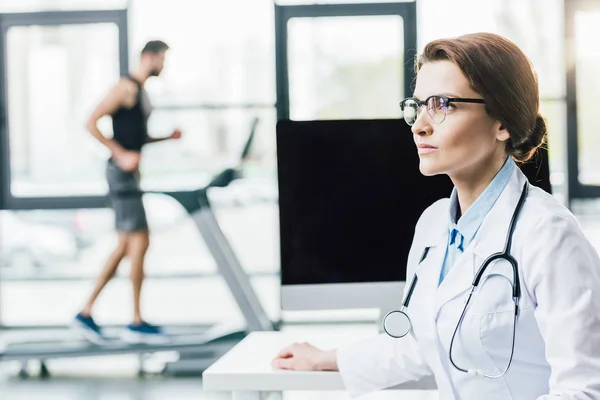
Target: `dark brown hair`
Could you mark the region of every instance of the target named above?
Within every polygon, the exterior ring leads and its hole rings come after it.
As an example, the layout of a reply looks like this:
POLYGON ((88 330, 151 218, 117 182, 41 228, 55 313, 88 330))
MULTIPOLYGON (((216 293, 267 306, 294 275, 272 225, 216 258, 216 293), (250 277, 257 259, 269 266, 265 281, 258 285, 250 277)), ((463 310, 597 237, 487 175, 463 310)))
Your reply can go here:
POLYGON ((141 52, 143 54, 145 53, 158 54, 169 49, 169 46, 164 42, 160 40, 154 40, 147 42, 141 52))
POLYGON ((457 38, 435 40, 427 44, 421 56, 417 59, 415 68, 417 72, 424 63, 445 60, 451 61, 459 67, 470 83, 472 89, 483 97, 486 102, 486 111, 493 118, 497 119, 510 134, 510 138, 507 142, 506 150, 516 161, 525 162, 534 155, 536 150, 544 143, 547 128, 545 119, 539 112, 539 94, 537 76, 529 59, 514 43, 501 36, 489 33, 476 33, 461 36, 457 38))

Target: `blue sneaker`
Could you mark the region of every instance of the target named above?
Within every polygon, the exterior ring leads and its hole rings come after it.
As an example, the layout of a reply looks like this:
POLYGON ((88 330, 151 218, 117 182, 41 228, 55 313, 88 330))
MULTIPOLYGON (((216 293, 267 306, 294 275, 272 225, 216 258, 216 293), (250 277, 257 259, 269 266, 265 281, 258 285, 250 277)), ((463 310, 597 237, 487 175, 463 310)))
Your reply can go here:
POLYGON ((84 316, 80 313, 76 315, 72 325, 75 329, 81 332, 85 339, 95 344, 99 345, 106 344, 106 338, 103 336, 101 328, 97 325, 91 316, 84 316))
POLYGON ((169 339, 160 327, 144 322, 140 323, 142 324, 129 324, 122 336, 123 340, 130 343, 143 343, 156 344, 167 343, 169 339))

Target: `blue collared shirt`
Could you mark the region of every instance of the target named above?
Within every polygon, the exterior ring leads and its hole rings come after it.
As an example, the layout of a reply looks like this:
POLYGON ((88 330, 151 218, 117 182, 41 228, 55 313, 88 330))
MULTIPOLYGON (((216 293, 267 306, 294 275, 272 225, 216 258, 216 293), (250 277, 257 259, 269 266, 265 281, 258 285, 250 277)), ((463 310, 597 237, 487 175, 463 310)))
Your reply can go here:
POLYGON ((475 237, 484 219, 493 206, 508 183, 515 168, 515 163, 509 156, 503 166, 485 190, 469 208, 461 218, 457 219, 459 208, 458 195, 455 187, 450 195, 450 215, 448 229, 449 236, 444 260, 441 271, 439 283, 441 283, 458 258, 470 244, 475 237))

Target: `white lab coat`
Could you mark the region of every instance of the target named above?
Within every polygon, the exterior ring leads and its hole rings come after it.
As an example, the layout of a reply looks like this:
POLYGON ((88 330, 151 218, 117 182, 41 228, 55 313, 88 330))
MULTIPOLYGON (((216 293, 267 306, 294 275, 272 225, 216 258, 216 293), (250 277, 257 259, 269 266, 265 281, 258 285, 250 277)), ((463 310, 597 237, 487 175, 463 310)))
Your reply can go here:
MULTIPOLYGON (((533 400, 565 399, 574 400, 600 399, 600 260, 597 253, 584 236, 574 216, 551 196, 532 185, 515 229, 511 253, 518 261, 522 292, 513 361, 507 375, 497 380, 460 372, 451 365, 448 355, 451 337, 462 311, 476 271, 489 255, 503 250, 511 218, 526 179, 517 167, 507 186, 485 219, 476 237, 452 267, 442 283, 438 284, 448 236, 449 199, 440 200, 425 210, 417 225, 407 267, 407 282, 416 273, 419 279, 407 310, 413 325, 412 333, 400 339, 393 339, 384 334, 339 348, 337 354, 338 368, 348 391, 353 397, 434 374, 440 399, 533 400), (427 257, 418 264, 425 247, 430 247, 427 257)), ((488 267, 472 299, 453 346, 453 358, 459 367, 482 369, 488 373, 497 374, 503 371, 510 355, 514 309, 511 293, 512 267, 505 261, 498 261, 488 267)))

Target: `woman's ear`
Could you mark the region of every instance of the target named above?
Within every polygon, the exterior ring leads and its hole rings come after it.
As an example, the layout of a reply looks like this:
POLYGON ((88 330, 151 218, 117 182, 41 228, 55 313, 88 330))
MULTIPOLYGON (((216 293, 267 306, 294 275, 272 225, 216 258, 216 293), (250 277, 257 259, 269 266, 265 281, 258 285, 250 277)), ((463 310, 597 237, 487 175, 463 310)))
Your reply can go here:
POLYGON ((495 126, 496 128, 496 137, 498 141, 502 141, 502 142, 506 141, 510 138, 510 134, 503 124, 502 123, 498 121, 495 126))

